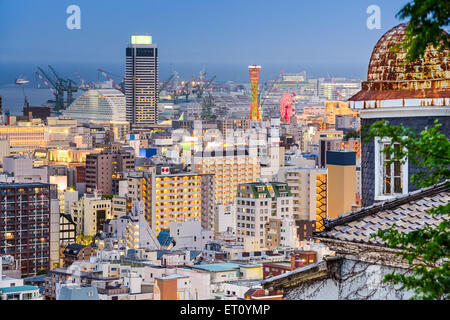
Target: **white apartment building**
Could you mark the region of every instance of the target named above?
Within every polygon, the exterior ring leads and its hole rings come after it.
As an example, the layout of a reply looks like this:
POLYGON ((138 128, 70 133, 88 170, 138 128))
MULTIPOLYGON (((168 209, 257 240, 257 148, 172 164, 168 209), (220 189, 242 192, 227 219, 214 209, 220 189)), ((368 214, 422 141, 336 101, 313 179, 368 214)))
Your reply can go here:
POLYGON ((285 183, 274 182, 268 183, 248 183, 239 185, 236 198, 237 230, 237 243, 243 243, 245 238, 258 238, 261 247, 266 247, 265 226, 268 223, 270 218, 292 218, 293 214, 292 208, 293 198, 289 186, 285 183))

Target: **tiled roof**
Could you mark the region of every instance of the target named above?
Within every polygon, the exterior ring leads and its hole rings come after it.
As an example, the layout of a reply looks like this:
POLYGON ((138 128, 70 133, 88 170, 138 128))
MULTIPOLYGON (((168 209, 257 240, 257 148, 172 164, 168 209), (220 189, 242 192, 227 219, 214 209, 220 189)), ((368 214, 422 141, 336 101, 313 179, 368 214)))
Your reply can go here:
POLYGON ((329 221, 325 225, 325 230, 315 234, 314 238, 329 239, 376 245, 383 244, 380 238, 374 238, 370 239, 370 235, 375 233, 379 230, 383 230, 395 225, 397 229, 402 232, 408 232, 421 229, 427 226, 437 226, 447 217, 436 216, 426 213, 431 209, 450 202, 450 189, 448 183, 441 183, 432 187, 418 190, 397 198, 370 206, 345 216, 329 221))

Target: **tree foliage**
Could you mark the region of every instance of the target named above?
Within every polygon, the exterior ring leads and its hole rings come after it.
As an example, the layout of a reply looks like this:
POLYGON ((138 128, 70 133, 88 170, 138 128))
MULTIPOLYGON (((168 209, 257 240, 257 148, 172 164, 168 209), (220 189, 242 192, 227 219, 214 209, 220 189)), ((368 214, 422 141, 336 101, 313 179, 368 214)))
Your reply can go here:
MULTIPOLYGON (((430 210, 429 214, 445 218, 437 227, 427 226, 420 230, 405 233, 397 230, 395 226, 379 231, 371 236, 380 238, 391 248, 401 249, 396 253, 410 264, 410 272, 406 273, 394 272, 386 275, 385 281, 403 285, 406 289, 413 290, 415 294, 413 298, 418 299, 450 299, 450 222, 449 218, 450 210, 450 204, 446 203, 430 210)), ((376 137, 389 138, 391 142, 381 151, 391 155, 389 163, 396 161, 408 161, 423 170, 411 176, 411 182, 420 187, 428 187, 443 181, 449 185, 450 171, 450 143, 447 137, 440 132, 442 125, 436 120, 433 127, 424 129, 419 133, 412 129, 401 126, 394 126, 385 120, 375 122, 368 130, 364 130, 363 136, 366 142, 372 140, 376 137)))
POLYGON ((450 36, 440 28, 449 26, 450 14, 450 1, 436 0, 413 0, 407 4, 397 13, 396 17, 400 19, 409 19, 409 23, 406 29, 406 35, 402 46, 406 52, 406 59, 411 62, 424 57, 425 50, 430 43, 436 48, 442 50, 446 48, 450 48, 450 36))
POLYGON ((76 236, 76 242, 77 244, 86 245, 86 246, 92 243, 93 241, 93 237, 88 235, 80 235, 76 236))

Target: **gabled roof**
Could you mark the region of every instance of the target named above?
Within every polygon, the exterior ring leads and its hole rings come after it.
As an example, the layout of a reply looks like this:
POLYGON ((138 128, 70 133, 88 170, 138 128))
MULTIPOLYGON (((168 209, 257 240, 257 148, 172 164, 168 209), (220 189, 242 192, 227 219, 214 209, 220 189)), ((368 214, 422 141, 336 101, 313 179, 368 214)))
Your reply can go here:
POLYGON ((379 230, 383 230, 395 225, 400 232, 408 232, 421 229, 427 226, 438 226, 445 218, 441 216, 433 216, 427 213, 431 209, 450 202, 450 192, 448 182, 444 182, 428 188, 418 190, 391 200, 375 204, 348 215, 326 222, 324 231, 315 233, 314 238, 326 240, 328 239, 360 243, 374 245, 383 245, 380 238, 374 238, 370 239, 370 235, 375 233, 379 230))

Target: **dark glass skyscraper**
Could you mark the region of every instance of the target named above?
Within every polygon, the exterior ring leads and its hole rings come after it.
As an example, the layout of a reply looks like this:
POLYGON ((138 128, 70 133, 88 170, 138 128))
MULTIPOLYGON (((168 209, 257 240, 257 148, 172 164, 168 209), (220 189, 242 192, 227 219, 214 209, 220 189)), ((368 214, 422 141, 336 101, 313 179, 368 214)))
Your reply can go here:
POLYGON ((126 49, 126 71, 125 84, 126 106, 126 117, 129 122, 134 125, 145 124, 157 124, 158 118, 158 112, 157 108, 158 98, 158 52, 157 45, 152 43, 152 37, 145 35, 135 35, 131 37, 131 42, 126 49))

